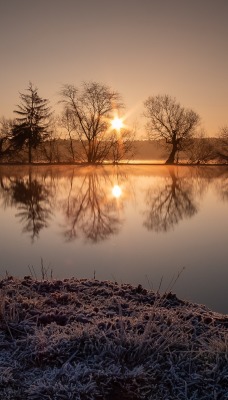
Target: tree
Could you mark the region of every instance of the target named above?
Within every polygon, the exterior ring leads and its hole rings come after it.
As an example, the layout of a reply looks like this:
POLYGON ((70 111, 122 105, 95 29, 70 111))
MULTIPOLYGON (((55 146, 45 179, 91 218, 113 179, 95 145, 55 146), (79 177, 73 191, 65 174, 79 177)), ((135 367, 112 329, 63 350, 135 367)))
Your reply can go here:
MULTIPOLYGON (((110 129, 110 121, 114 111, 123 107, 119 93, 111 90, 108 86, 96 82, 88 83, 84 82, 80 90, 72 85, 65 85, 61 91, 62 101, 72 122, 69 124, 69 120, 67 121, 68 127, 73 125, 76 140, 80 141, 81 149, 80 154, 81 160, 92 164, 101 162, 109 156, 113 142, 112 137, 112 133, 110 129)), ((71 132, 71 141, 72 139, 72 129, 71 132)))
POLYGON ((188 147, 186 151, 187 161, 192 164, 205 164, 214 160, 215 160, 216 156, 215 148, 213 139, 205 136, 203 132, 199 132, 199 134, 192 139, 192 144, 188 147))
POLYGON ((58 129, 58 117, 53 117, 55 118, 51 118, 49 127, 48 128, 48 140, 42 141, 42 142, 38 147, 35 154, 38 159, 44 161, 46 161, 50 163, 60 163, 61 161, 61 156, 60 141, 61 141, 58 129))
POLYGON ((59 118, 58 119, 58 123, 61 129, 62 127, 67 133, 67 138, 69 142, 69 148, 72 161, 75 162, 76 158, 76 154, 75 153, 76 151, 74 145, 74 132, 75 128, 74 123, 74 113, 66 106, 63 111, 63 112, 59 118))
POLYGON ((157 140, 164 139, 166 144, 171 145, 171 151, 165 164, 174 164, 176 156, 178 152, 187 148, 191 144, 190 140, 194 134, 196 128, 199 122, 199 115, 190 109, 186 109, 179 104, 176 100, 168 95, 156 95, 158 96, 149 97, 144 103, 146 110, 144 115, 148 118, 147 128, 150 140, 157 140))
POLYGON ((37 147, 40 143, 48 137, 48 133, 49 119, 51 115, 51 110, 48 104, 50 102, 46 99, 43 99, 38 95, 37 88, 33 87, 33 85, 30 81, 27 91, 29 92, 26 94, 20 93, 21 104, 17 106, 18 109, 14 111, 20 117, 17 117, 11 133, 11 142, 14 148, 20 150, 24 147, 28 147, 28 159, 29 163, 32 163, 32 149, 37 147))
POLYGON ((3 117, 0 120, 0 159, 3 160, 6 158, 8 158, 10 155, 10 144, 9 139, 12 129, 14 122, 12 119, 7 119, 3 117))
POLYGON ((118 164, 121 160, 134 157, 135 151, 135 145, 134 140, 135 134, 133 130, 130 130, 123 127, 123 129, 115 130, 114 131, 112 135, 110 140, 111 142, 111 146, 110 157, 112 160, 113 164, 118 164))
POLYGON ((219 148, 217 152, 219 160, 223 162, 228 162, 228 126, 225 126, 220 129, 219 140, 219 148))

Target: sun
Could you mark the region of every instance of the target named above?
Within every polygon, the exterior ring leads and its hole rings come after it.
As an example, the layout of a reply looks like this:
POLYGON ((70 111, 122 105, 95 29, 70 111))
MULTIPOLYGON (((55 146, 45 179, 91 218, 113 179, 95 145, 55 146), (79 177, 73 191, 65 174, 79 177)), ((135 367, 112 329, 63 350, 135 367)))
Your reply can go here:
POLYGON ((122 194, 122 191, 119 185, 115 185, 112 189, 112 193, 115 198, 119 198, 122 194))
POLYGON ((123 126, 123 124, 122 119, 121 119, 117 117, 116 117, 112 120, 111 124, 113 129, 120 130, 123 126))

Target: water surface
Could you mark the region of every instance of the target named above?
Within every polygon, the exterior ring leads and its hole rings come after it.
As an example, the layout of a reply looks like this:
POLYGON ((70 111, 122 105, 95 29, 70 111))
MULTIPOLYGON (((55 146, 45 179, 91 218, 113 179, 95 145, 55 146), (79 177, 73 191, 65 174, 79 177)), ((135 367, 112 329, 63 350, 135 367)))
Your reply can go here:
POLYGON ((64 166, 42 167, 9 167, 0 166, 0 248, 1 252, 0 271, 2 277, 7 273, 21 277, 32 273, 40 278, 42 262, 48 276, 52 273, 54 278, 75 277, 82 277, 112 280, 131 283, 135 285, 141 284, 154 290, 172 290, 181 298, 206 305, 216 311, 228 313, 227 289, 228 273, 228 244, 227 240, 228 214, 228 167, 202 167, 130 166, 82 167, 64 166))

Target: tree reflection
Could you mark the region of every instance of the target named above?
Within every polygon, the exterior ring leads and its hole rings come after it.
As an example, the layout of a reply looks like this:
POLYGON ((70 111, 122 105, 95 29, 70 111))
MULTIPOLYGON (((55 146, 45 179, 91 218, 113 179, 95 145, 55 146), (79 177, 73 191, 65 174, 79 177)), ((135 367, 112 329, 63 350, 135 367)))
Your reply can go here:
POLYGON ((105 240, 110 236, 118 233, 120 226, 122 222, 120 218, 119 212, 121 205, 121 201, 112 194, 112 181, 109 176, 92 172, 87 174, 80 179, 76 179, 72 176, 68 197, 62 202, 61 207, 65 215, 66 221, 66 227, 64 231, 64 235, 67 241, 71 241, 81 236, 90 241, 96 243, 105 240))
POLYGON ((150 188, 147 192, 145 201, 147 206, 147 210, 144 214, 145 218, 143 225, 149 230, 153 230, 157 232, 164 232, 168 231, 178 224, 181 219, 190 218, 197 213, 197 207, 194 200, 194 193, 191 180, 183 178, 179 178, 173 169, 169 167, 169 173, 170 177, 166 179, 159 185, 159 184, 154 188, 150 188))
POLYGON ((228 170, 227 166, 216 166, 218 167, 210 166, 204 167, 194 168, 195 173, 194 178, 194 185, 197 178, 200 183, 200 186, 205 188, 207 186, 212 185, 218 197, 223 201, 228 201, 228 170))
POLYGON ((50 219, 51 213, 50 192, 47 187, 31 177, 31 173, 27 178, 13 179, 6 182, 1 181, 1 187, 4 193, 4 203, 16 207, 18 211, 16 215, 24 226, 22 232, 27 232, 30 234, 32 241, 39 236, 40 231, 44 228, 48 226, 48 220, 50 219))
POLYGON ((222 200, 227 201, 228 201, 228 179, 224 180, 221 184, 221 187, 220 191, 222 200))
POLYGON ((217 184, 216 186, 216 190, 218 193, 220 198, 224 201, 228 201, 228 170, 226 170, 222 176, 220 180, 217 184))

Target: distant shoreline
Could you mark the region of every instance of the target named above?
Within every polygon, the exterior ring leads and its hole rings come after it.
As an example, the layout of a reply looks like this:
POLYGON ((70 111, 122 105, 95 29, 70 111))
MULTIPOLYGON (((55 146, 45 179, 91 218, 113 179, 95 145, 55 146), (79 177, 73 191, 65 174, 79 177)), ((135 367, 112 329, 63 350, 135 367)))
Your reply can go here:
POLYGON ((69 162, 47 163, 35 163, 35 162, 30 164, 28 163, 21 163, 17 162, 9 163, 1 163, 0 161, 0 166, 63 166, 67 165, 72 166, 91 167, 108 166, 155 166, 176 167, 182 166, 195 167, 201 167, 214 166, 212 167, 224 166, 228 167, 228 163, 198 163, 200 164, 192 163, 188 163, 168 164, 162 163, 142 162, 133 162, 111 163, 107 163, 109 162, 101 163, 90 164, 88 163, 80 163, 74 162, 76 163, 69 162))

